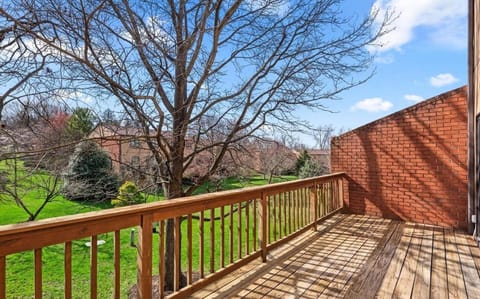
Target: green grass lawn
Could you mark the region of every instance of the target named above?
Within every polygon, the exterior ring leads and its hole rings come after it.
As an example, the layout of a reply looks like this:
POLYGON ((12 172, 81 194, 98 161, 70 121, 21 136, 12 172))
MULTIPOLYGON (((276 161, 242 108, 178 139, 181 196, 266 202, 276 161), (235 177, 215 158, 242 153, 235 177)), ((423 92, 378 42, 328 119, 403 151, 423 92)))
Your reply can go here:
MULTIPOLYGON (((33 294, 33 252, 30 251, 11 255, 7 257, 7 298, 31 298, 33 294)), ((63 298, 63 244, 52 246, 43 249, 43 280, 45 298, 63 298)), ((73 298, 88 298, 89 290, 90 257, 89 248, 84 245, 89 239, 73 241, 72 250, 73 298)), ((98 248, 98 280, 99 298, 110 298, 113 291, 113 233, 107 233, 97 237, 107 242, 98 248)), ((136 248, 130 246, 130 229, 123 229, 121 233, 121 280, 122 296, 126 297, 128 290, 136 281, 136 248)), ((108 203, 92 205, 69 201, 59 196, 53 202, 49 203, 39 216, 38 219, 74 214, 103 209, 111 207, 108 203)), ((6 224, 22 222, 28 218, 26 214, 12 202, 0 202, 0 224, 6 224)), ((224 181, 221 185, 221 190, 227 190, 251 186, 264 185, 268 182, 259 175, 245 180, 231 178, 224 181)), ((193 236, 192 240, 193 254, 193 269, 198 272, 199 256, 199 220, 193 219, 192 224, 193 236)), ((209 274, 210 248, 210 222, 205 222, 204 226, 205 238, 205 274, 209 274)), ((215 234, 215 268, 220 268, 220 224, 217 220, 214 228, 215 234)), ((186 244, 187 226, 187 221, 182 221, 182 269, 186 270, 187 260, 187 248, 186 244)), ((36 197, 36 190, 26 191, 25 202, 28 206, 34 206, 40 204, 36 197)), ((242 241, 243 255, 245 255, 245 247, 246 233, 244 229, 246 225, 245 216, 242 220, 242 241)), ((158 250, 154 250, 153 261, 153 274, 158 274, 158 250)), ((196 194, 204 193, 208 190, 212 190, 212 186, 205 185, 198 189, 196 194)), ((297 179, 293 176, 275 178, 275 182, 297 179)), ((238 212, 234 212, 233 225, 235 231, 238 224, 238 212)), ((234 237, 234 258, 237 258, 238 239, 234 237)), ((225 244, 228 244, 228 227, 230 218, 225 222, 226 228, 225 244)), ((229 260, 229 254, 228 245, 224 257, 227 264, 229 260)), ((158 244, 158 234, 154 234, 154 244, 158 244)), ((253 235, 250 235, 250 244, 251 252, 253 245, 253 235)), ((208 210, 205 214, 205 218, 211 218, 208 210)), ((159 200, 155 198, 150 196, 147 201, 159 200)), ((225 207, 225 213, 229 213, 229 207, 225 207)), ((216 209, 215 213, 218 217, 220 209, 216 209)), ((250 216, 250 226, 254 218, 250 216)))

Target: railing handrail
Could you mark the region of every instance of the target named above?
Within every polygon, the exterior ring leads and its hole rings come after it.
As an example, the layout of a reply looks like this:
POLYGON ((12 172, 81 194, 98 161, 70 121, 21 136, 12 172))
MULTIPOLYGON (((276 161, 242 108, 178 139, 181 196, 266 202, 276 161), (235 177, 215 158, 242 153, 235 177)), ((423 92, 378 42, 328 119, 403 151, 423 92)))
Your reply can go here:
MULTIPOLYGON (((139 216, 142 214, 155 212, 161 209, 175 210, 183 208, 189 205, 197 205, 207 201, 214 205, 214 201, 220 201, 224 198, 242 195, 242 199, 264 192, 268 193, 279 189, 302 186, 312 182, 321 181, 345 175, 344 171, 331 174, 309 178, 260 186, 248 187, 231 190, 189 196, 175 199, 176 200, 166 200, 158 202, 141 204, 136 205, 76 214, 56 217, 29 222, 13 224, 9 224, 0 226, 0 238, 10 235, 13 235, 24 232, 31 232, 38 230, 60 226, 85 223, 98 220, 130 216, 139 216)), ((184 214, 183 211, 178 214, 184 214)))

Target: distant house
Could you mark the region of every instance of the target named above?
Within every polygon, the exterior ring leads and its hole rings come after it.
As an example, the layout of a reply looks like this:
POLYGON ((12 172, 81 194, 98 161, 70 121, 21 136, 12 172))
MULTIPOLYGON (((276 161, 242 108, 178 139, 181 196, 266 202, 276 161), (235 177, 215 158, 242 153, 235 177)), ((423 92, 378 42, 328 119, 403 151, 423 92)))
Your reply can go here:
POLYGON ((113 125, 100 124, 95 127, 89 135, 89 137, 97 142, 110 156, 114 170, 119 173, 123 173, 127 171, 132 167, 136 168, 140 166, 147 165, 152 156, 152 154, 146 142, 147 138, 140 129, 132 127, 124 127, 113 125))
POLYGON ((321 165, 325 170, 326 168, 327 173, 330 173, 330 168, 331 170, 330 163, 330 150, 326 149, 308 149, 307 152, 312 159, 314 161, 321 165))

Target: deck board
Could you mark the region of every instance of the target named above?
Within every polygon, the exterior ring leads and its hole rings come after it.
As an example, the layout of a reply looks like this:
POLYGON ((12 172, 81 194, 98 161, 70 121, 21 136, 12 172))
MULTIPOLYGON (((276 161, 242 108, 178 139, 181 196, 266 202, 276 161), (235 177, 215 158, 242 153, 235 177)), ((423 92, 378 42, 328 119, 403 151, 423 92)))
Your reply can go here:
POLYGON ((421 224, 406 223, 368 216, 338 214, 319 225, 317 232, 309 231, 270 252, 265 263, 256 260, 193 294, 191 298, 394 298, 480 298, 480 250, 470 236, 450 229, 421 224))

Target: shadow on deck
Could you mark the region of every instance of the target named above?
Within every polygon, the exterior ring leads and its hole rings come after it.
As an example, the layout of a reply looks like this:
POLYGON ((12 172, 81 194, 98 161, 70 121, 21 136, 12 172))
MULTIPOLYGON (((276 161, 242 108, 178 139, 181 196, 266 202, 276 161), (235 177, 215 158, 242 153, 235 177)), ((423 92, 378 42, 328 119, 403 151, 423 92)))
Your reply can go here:
POLYGON ((192 298, 333 298, 455 298, 480 298, 480 250, 468 235, 448 229, 421 224, 407 223, 367 216, 338 214, 322 223, 316 232, 310 231, 271 252, 268 257, 269 263, 264 264, 256 260, 193 294, 192 298))

